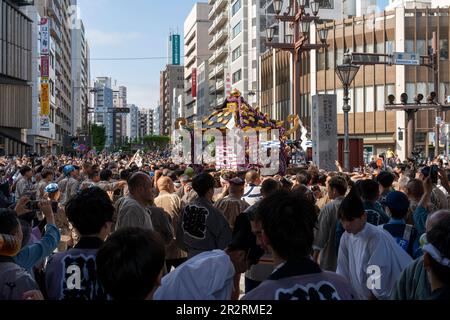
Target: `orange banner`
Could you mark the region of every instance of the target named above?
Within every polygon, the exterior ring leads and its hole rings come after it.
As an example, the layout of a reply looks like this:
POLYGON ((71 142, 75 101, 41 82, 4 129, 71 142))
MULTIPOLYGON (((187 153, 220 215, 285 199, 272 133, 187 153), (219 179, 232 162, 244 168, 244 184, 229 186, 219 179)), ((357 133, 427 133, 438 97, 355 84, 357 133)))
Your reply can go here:
POLYGON ((41 83, 41 111, 40 115, 43 116, 49 116, 50 114, 50 108, 49 89, 49 84, 47 83, 41 83))

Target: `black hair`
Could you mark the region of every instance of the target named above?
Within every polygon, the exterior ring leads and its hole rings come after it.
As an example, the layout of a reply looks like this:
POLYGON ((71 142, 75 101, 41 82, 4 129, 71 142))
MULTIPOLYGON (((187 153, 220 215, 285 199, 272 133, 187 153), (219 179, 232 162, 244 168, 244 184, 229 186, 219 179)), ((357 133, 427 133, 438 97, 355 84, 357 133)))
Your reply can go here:
POLYGON ((269 195, 279 190, 281 186, 280 187, 280 183, 276 180, 271 178, 264 180, 262 184, 261 185, 261 192, 268 196, 269 195))
POLYGON ((341 195, 345 195, 347 191, 348 186, 347 182, 344 177, 338 176, 334 176, 336 177, 332 177, 329 182, 329 186, 331 189, 335 189, 341 195))
MULTIPOLYGON (((450 217, 446 216, 427 233, 427 238, 428 242, 434 246, 445 258, 450 259, 450 217)), ((432 271, 436 278, 446 286, 450 286, 450 267, 444 266, 437 262, 431 257, 430 267, 432 271)))
POLYGON ((23 176, 28 172, 32 171, 32 170, 29 166, 25 166, 23 167, 19 170, 19 171, 22 176, 23 176))
POLYGON ((262 201, 257 209, 256 220, 261 221, 263 230, 269 239, 272 247, 277 254, 286 261, 293 261, 307 257, 311 254, 314 237, 314 229, 317 221, 317 217, 313 205, 306 199, 284 191, 280 191, 273 194, 262 201))
POLYGON ((97 176, 99 176, 99 172, 96 170, 91 170, 88 174, 88 178, 92 180, 94 178, 97 176))
POLYGON ((129 178, 131 174, 130 170, 129 169, 125 169, 120 172, 120 179, 123 180, 127 181, 129 178))
POLYGON ((296 179, 299 184, 308 185, 311 179, 311 174, 307 171, 303 170, 296 175, 296 179))
POLYGON ((192 185, 192 186, 194 190, 198 195, 200 197, 204 197, 209 190, 214 188, 215 182, 215 180, 210 174, 206 173, 202 173, 193 178, 192 185))
POLYGON ((100 232, 105 223, 113 221, 114 208, 110 199, 107 193, 98 187, 92 187, 82 191, 70 200, 66 206, 66 213, 68 219, 78 231, 82 235, 94 235, 100 232))
POLYGON ((45 179, 49 176, 54 174, 54 172, 52 170, 48 169, 44 169, 43 171, 42 169, 41 175, 43 179, 45 179))
POLYGON ((362 199, 368 201, 376 201, 379 195, 379 183, 373 180, 369 179, 367 180, 363 180, 358 183, 360 194, 362 199))
POLYGON ((320 172, 317 180, 318 184, 322 185, 323 186, 327 185, 326 184, 327 176, 325 174, 321 173, 320 172))
POLYGON ((165 260, 165 250, 164 245, 159 236, 156 232, 147 230, 140 228, 123 228, 112 234, 102 246, 99 250, 96 256, 96 264, 98 276, 105 290, 114 300, 144 300, 154 288, 158 277, 163 267, 165 260))
POLYGON ((111 178, 113 174, 111 170, 109 169, 103 169, 100 173, 100 179, 103 181, 107 181, 111 178))
POLYGON ((386 171, 382 171, 377 177, 377 181, 382 187, 387 188, 391 187, 395 179, 395 176, 391 173, 386 171))
POLYGON ((10 209, 2 209, 4 208, 0 209, 0 234, 13 235, 11 234, 15 233, 19 225, 19 220, 18 220, 16 212, 10 209))
POLYGON ((355 219, 360 218, 364 215, 365 212, 362 200, 359 196, 355 186, 341 203, 338 212, 338 216, 339 220, 352 221, 355 219))

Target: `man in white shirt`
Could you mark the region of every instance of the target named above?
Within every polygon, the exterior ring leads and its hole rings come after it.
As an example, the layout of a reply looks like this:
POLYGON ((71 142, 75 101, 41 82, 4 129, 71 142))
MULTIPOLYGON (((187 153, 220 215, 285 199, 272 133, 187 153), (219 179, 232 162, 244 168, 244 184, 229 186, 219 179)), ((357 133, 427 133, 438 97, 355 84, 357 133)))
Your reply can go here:
POLYGON ((260 176, 258 172, 254 170, 251 170, 246 173, 245 178, 246 185, 242 199, 246 202, 251 206, 258 202, 258 201, 262 199, 261 190, 261 185, 260 187, 261 181, 260 176))
POLYGON ((400 277, 401 273, 412 261, 411 257, 399 246, 391 235, 382 229, 367 223, 367 218, 362 201, 353 190, 342 202, 338 214, 340 220, 343 226, 346 231, 341 238, 338 257, 337 273, 345 277, 349 282, 358 296, 358 299, 365 300, 379 299, 380 300, 389 299, 397 281, 400 277))

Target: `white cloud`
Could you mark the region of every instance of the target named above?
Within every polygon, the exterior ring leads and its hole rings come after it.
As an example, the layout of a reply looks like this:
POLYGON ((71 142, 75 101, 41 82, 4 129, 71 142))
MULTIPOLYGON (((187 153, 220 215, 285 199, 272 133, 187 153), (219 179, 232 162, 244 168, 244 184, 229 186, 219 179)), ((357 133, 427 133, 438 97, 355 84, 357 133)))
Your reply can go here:
POLYGON ((87 29, 87 36, 88 40, 91 45, 100 46, 122 46, 126 42, 133 40, 137 40, 143 38, 144 34, 137 32, 112 32, 104 31, 96 29, 87 29))

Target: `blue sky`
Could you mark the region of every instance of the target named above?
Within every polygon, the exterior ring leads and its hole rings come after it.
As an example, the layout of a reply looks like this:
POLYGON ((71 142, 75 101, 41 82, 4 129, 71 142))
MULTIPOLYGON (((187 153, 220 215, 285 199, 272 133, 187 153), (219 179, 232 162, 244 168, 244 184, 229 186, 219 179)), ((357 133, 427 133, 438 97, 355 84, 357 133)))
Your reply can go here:
MULTIPOLYGON (((126 61, 96 60, 94 59, 115 58, 167 57, 167 39, 170 30, 179 31, 182 35, 184 21, 192 8, 195 2, 207 2, 207 0, 198 1, 194 0, 78 0, 80 8, 80 15, 83 20, 91 50, 91 76, 91 80, 98 76, 109 76, 116 80, 118 85, 125 85, 128 89, 128 103, 132 103, 142 107, 155 107, 159 98, 159 73, 165 66, 167 59, 161 59, 126 61)), ((381 9, 387 4, 389 0, 378 0, 377 4, 381 9)))
MULTIPOLYGON (((170 30, 179 31, 182 35, 184 22, 195 2, 206 2, 208 1, 180 0, 78 0, 81 17, 84 23, 91 51, 91 59, 116 58, 167 57, 167 38, 170 30)), ((167 59, 156 59, 152 60, 120 61, 107 61, 91 60, 91 80, 98 76, 110 76, 117 81, 117 85, 125 85, 128 89, 128 103, 132 103, 142 107, 155 107, 159 97, 159 73, 165 66, 167 59)))

